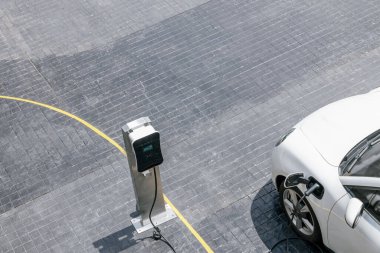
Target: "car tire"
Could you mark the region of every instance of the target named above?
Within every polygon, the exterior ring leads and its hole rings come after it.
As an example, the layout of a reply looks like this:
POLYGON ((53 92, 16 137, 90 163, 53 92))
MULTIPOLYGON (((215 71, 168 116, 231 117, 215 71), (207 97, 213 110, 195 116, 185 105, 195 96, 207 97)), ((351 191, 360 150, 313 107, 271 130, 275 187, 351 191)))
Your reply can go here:
POLYGON ((295 216, 291 222, 291 212, 290 203, 296 202, 300 199, 303 194, 297 187, 285 188, 283 181, 280 187, 279 191, 280 197, 280 203, 285 213, 287 220, 291 225, 292 229, 295 231, 298 236, 306 240, 316 243, 321 243, 321 234, 319 224, 314 212, 306 198, 301 202, 302 210, 302 216, 304 217, 295 216))

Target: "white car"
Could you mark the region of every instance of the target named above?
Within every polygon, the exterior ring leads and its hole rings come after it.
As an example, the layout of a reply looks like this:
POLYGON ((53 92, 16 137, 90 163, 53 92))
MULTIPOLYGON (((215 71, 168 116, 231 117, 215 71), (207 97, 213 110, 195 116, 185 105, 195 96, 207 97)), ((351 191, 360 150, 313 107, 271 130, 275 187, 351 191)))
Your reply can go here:
POLYGON ((292 217, 291 226, 302 238, 316 242, 321 242, 335 252, 357 252, 376 253, 380 252, 380 87, 368 93, 351 97, 330 104, 316 111, 301 121, 278 141, 272 155, 272 180, 280 194, 280 201, 290 222, 292 217), (302 173, 304 177, 294 175, 292 180, 297 179, 296 186, 290 187, 284 185, 286 177, 294 173, 302 173), (314 192, 300 201, 301 195, 315 184, 319 185, 314 192), (295 207, 299 201, 298 209, 295 207))

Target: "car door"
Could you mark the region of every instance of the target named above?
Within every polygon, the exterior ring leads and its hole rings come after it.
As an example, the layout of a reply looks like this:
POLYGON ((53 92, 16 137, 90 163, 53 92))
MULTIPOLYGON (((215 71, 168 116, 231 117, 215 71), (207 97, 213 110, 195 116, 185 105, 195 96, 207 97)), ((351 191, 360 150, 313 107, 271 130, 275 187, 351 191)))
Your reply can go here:
POLYGON ((380 206, 380 188, 369 188, 361 186, 356 186, 346 186, 350 192, 337 201, 330 213, 328 221, 328 229, 327 234, 329 247, 337 253, 342 252, 348 253, 361 252, 376 253, 380 252, 380 213, 378 209, 380 206), (346 223, 345 218, 346 209, 349 201, 352 195, 360 199, 364 203, 365 207, 362 215, 359 219, 355 228, 352 228, 346 223))

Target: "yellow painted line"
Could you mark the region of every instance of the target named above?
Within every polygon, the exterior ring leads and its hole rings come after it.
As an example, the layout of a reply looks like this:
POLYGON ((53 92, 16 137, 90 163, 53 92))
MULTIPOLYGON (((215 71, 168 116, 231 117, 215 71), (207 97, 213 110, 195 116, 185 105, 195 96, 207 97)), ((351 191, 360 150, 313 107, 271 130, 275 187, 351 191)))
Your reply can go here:
MULTIPOLYGON (((28 99, 21 98, 17 97, 7 96, 0 95, 0 99, 4 99, 11 100, 28 103, 40 106, 46 108, 64 115, 69 117, 79 122, 94 132, 101 137, 106 140, 118 149, 123 155, 127 155, 125 150, 115 141, 110 137, 94 126, 88 122, 73 114, 53 106, 43 103, 28 99)), ((210 247, 199 234, 186 219, 165 195, 163 195, 166 203, 170 206, 177 216, 188 229, 200 243, 203 246, 207 253, 212 253, 214 252, 210 247)))
POLYGON ((126 151, 117 143, 111 138, 97 128, 86 121, 73 114, 53 106, 39 102, 27 99, 15 97, 8 96, 4 96, 0 95, 0 98, 5 99, 28 103, 40 106, 49 109, 67 116, 79 122, 85 126, 90 129, 98 135, 106 140, 116 147, 119 151, 125 155, 126 155, 126 151))
POLYGON ((176 214, 178 217, 182 222, 196 238, 201 244, 208 253, 213 253, 213 251, 210 247, 199 234, 191 225, 186 219, 165 195, 164 194, 164 199, 165 201, 172 209, 176 214))

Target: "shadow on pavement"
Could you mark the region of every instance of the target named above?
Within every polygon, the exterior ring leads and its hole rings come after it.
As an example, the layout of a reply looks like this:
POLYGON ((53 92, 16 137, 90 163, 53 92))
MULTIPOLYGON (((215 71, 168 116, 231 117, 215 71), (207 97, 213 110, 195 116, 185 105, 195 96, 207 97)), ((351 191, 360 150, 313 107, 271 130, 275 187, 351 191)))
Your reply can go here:
POLYGON ((116 253, 126 249, 136 244, 140 241, 144 239, 144 238, 140 239, 136 239, 132 238, 134 237, 133 233, 136 229, 131 225, 110 235, 99 240, 93 243, 94 247, 99 250, 100 253, 116 253))
MULTIPOLYGON (((255 194, 251 207, 251 216, 256 232, 268 249, 270 249, 279 241, 286 238, 286 236, 293 237, 297 237, 296 235, 288 226, 285 214, 280 206, 278 193, 271 181, 269 181, 255 194)), ((300 252, 304 253, 311 252, 321 252, 310 244, 299 240, 289 240, 289 253, 300 252)), ((286 241, 282 242, 271 252, 276 253, 286 253, 286 241)))

